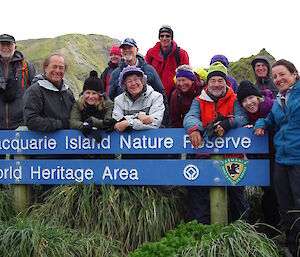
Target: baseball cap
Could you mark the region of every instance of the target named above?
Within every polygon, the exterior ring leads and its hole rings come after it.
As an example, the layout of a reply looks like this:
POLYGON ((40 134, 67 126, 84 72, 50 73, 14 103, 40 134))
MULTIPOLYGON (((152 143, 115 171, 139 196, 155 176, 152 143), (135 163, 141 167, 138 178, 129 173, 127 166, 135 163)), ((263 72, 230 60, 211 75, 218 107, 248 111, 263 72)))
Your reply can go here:
POLYGON ((8 34, 1 34, 0 37, 0 42, 7 42, 14 43, 16 42, 14 37, 8 34))
POLYGON ((125 45, 127 45, 137 47, 137 45, 136 41, 132 38, 128 38, 124 39, 121 43, 120 48, 121 48, 125 45))

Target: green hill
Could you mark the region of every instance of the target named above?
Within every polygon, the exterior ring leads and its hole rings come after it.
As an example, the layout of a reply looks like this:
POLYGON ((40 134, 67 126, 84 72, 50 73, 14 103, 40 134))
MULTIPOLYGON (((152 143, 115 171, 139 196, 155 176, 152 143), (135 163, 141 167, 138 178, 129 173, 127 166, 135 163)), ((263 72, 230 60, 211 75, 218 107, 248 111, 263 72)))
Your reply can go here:
POLYGON ((239 61, 235 62, 230 62, 229 68, 229 75, 233 76, 238 82, 239 83, 244 79, 250 80, 251 82, 255 82, 255 79, 254 72, 251 65, 252 60, 259 55, 263 55, 267 57, 269 60, 271 64, 275 62, 275 58, 269 53, 264 49, 262 49, 258 54, 245 58, 241 58, 239 61))
POLYGON ((100 76, 100 74, 107 65, 109 58, 109 51, 112 45, 117 44, 119 45, 120 41, 116 39, 113 39, 107 36, 91 34, 87 35, 75 34, 68 34, 54 38, 34 39, 26 40, 17 42, 18 48, 25 56, 30 61, 35 65, 38 73, 42 73, 42 62, 50 53, 58 52, 64 55, 69 66, 64 78, 66 82, 73 90, 75 97, 81 92, 84 80, 88 77, 90 70, 96 70, 100 76))
MULTIPOLYGON (((87 35, 77 34, 68 34, 53 38, 33 39, 18 41, 18 48, 25 56, 30 61, 35 65, 38 73, 42 73, 42 62, 48 55, 55 52, 59 52, 65 56, 69 66, 64 78, 66 82, 73 90, 75 97, 81 92, 84 80, 88 77, 90 70, 96 70, 100 76, 100 74, 104 69, 106 67, 109 60, 109 51, 112 45, 121 43, 118 39, 113 39, 107 36, 92 34, 87 35)), ((242 58, 236 62, 230 62, 230 67, 229 74, 237 79, 238 83, 245 78, 253 82, 255 81, 254 73, 251 66, 251 61, 258 55, 264 55, 268 57, 271 63, 275 61, 274 57, 263 48, 258 54, 246 58, 242 58)))

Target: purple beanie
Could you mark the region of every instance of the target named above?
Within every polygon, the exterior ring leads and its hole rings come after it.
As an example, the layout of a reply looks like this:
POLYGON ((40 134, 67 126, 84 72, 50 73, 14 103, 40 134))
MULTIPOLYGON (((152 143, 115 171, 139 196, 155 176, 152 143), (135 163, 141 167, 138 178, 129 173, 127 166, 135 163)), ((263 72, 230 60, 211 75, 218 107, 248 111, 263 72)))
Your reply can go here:
POLYGON ((178 70, 176 74, 176 78, 181 77, 185 77, 193 81, 195 81, 195 75, 192 71, 186 70, 178 70))
POLYGON ((211 60, 210 63, 210 65, 218 61, 221 62, 224 66, 228 68, 229 66, 229 62, 226 56, 218 54, 219 55, 214 55, 211 60))

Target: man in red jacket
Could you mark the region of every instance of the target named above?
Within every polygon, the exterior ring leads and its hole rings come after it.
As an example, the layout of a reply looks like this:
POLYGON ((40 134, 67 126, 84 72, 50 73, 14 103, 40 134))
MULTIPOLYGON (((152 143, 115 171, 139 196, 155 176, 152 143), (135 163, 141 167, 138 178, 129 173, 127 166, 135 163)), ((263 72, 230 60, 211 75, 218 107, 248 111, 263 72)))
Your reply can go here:
POLYGON ((149 49, 146 54, 145 59, 147 63, 152 65, 156 70, 163 84, 166 96, 169 96, 175 85, 173 78, 176 74, 176 68, 181 65, 185 64, 189 64, 189 57, 186 51, 179 47, 178 47, 176 43, 173 39, 173 31, 171 27, 167 25, 163 25, 159 31, 159 40, 154 47, 149 49))

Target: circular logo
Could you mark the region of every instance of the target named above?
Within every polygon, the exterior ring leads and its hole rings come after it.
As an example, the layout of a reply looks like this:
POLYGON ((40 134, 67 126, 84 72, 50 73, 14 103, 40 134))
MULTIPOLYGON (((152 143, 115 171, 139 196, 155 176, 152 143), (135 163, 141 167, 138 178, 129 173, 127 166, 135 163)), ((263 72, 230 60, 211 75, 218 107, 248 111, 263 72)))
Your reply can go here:
POLYGON ((188 180, 192 181, 196 179, 199 175, 199 170, 195 165, 189 164, 191 165, 187 165, 184 169, 183 173, 185 178, 188 180))

